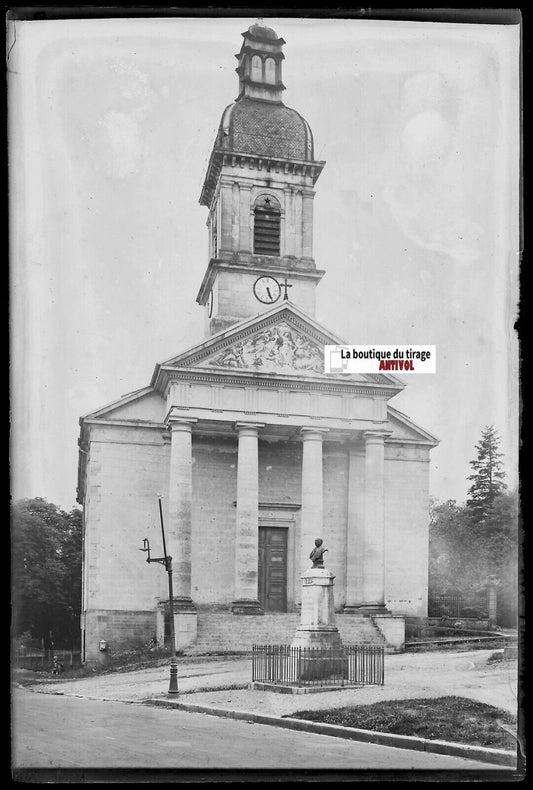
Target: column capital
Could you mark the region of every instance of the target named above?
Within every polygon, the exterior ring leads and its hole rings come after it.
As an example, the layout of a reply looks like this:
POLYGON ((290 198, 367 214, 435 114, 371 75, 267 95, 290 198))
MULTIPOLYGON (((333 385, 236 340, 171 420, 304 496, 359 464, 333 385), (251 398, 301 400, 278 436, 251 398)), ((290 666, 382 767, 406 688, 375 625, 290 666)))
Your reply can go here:
POLYGON ((198 422, 198 418, 190 418, 180 417, 173 413, 172 409, 165 419, 165 423, 167 430, 171 431, 175 430, 185 432, 191 432, 193 425, 198 422))
POLYGON ((245 435, 248 431, 248 435, 257 436, 259 430, 265 427, 265 423, 243 422, 239 421, 234 423, 234 429, 238 431, 239 435, 245 435))
POLYGON ((302 436, 304 441, 313 440, 318 441, 322 441, 325 435, 325 434, 329 432, 329 428, 321 428, 313 426, 302 426, 299 431, 302 436))
POLYGON ((370 430, 363 432, 363 436, 366 444, 381 444, 388 438, 392 435, 392 430, 370 430))

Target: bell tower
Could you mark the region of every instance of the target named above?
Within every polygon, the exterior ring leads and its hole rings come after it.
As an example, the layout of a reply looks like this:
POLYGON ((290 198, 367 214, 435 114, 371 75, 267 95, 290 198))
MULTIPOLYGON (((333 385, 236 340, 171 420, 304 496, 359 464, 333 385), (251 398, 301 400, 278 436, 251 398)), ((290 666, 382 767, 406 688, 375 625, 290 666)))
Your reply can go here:
POLYGON ((325 163, 314 159, 313 139, 310 127, 299 113, 285 106, 281 97, 285 87, 282 82, 283 40, 270 28, 259 23, 253 25, 244 33, 241 50, 236 56, 238 63, 239 92, 236 100, 224 110, 208 166, 199 202, 208 208, 209 262, 196 300, 206 310, 206 332, 210 335, 260 313, 288 299, 313 318, 315 313, 315 287, 325 272, 317 269, 313 257, 313 212, 314 186, 325 163))

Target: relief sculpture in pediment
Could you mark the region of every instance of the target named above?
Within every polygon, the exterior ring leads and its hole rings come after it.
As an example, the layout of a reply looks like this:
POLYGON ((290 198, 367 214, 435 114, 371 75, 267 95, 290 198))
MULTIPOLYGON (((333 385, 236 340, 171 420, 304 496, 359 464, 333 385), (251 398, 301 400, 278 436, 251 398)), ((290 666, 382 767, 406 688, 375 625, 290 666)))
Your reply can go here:
POLYGON ((266 329, 252 337, 236 343, 210 361, 210 365, 234 368, 246 368, 264 372, 287 372, 312 371, 318 373, 324 373, 323 355, 320 350, 302 335, 285 323, 281 323, 272 328, 266 329))

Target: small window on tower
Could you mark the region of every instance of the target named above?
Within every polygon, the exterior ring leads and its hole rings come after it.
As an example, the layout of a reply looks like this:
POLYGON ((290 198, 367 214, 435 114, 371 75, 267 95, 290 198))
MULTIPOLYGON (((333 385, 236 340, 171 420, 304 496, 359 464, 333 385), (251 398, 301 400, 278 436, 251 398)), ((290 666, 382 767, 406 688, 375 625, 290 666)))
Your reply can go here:
POLYGON ((276 65, 274 59, 268 57, 265 62, 265 79, 267 83, 271 84, 275 84, 276 80, 276 65))
POLYGON ((251 77, 252 81, 257 82, 262 82, 262 61, 260 57, 256 55, 254 55, 251 60, 251 77))
POLYGON ((254 211, 254 254, 280 256, 280 221, 281 217, 279 205, 276 200, 268 196, 262 196, 256 203, 254 211))

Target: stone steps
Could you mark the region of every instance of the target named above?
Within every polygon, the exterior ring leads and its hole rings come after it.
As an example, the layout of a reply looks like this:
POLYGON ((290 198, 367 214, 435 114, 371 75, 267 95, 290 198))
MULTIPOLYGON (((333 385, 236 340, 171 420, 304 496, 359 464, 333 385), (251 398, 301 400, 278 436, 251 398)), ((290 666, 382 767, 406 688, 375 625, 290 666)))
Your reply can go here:
MULTIPOLYGON (((236 616, 227 612, 198 612, 198 634, 196 644, 186 650, 188 654, 244 652, 251 652, 253 644, 290 644, 300 621, 300 615, 296 613, 282 613, 259 615, 248 615, 236 616)), ((386 645, 381 633, 370 618, 356 615, 336 614, 336 624, 344 644, 386 645)))

